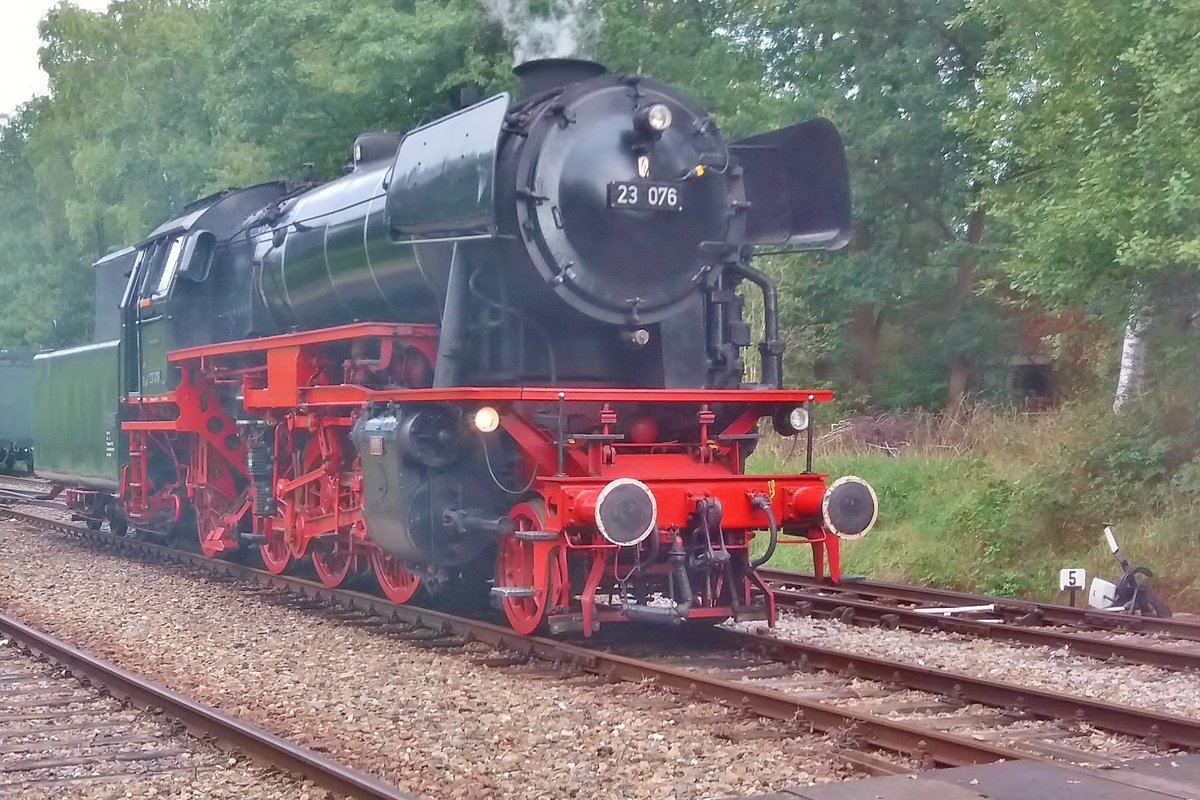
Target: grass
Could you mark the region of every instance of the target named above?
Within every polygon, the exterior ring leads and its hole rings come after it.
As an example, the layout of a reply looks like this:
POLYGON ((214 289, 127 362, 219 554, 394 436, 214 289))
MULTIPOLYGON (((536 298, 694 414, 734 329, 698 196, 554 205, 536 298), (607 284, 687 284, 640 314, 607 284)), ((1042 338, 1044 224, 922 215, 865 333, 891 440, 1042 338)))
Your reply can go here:
MULTIPOLYGON (((1059 598, 1057 582, 1060 567, 1086 567, 1089 575, 1116 580, 1120 569, 1103 544, 1102 524, 1111 523, 1128 558, 1155 571, 1154 587, 1177 610, 1200 610, 1200 486, 1194 486, 1195 447, 1165 420, 1160 431, 1145 420, 1114 423, 1111 413, 1099 408, 1071 407, 1045 415, 982 411, 964 424, 939 422, 934 418, 908 420, 904 435, 875 441, 837 426, 820 437, 814 466, 834 476, 856 474, 872 483, 879 495, 880 515, 876 528, 862 540, 843 543, 843 571, 877 579, 921 583, 1003 595, 1059 598)), ((751 460, 754 471, 795 470, 796 461, 783 446, 767 446, 751 460)), ((772 562, 778 566, 811 569, 810 553, 803 548, 784 548, 772 562)))

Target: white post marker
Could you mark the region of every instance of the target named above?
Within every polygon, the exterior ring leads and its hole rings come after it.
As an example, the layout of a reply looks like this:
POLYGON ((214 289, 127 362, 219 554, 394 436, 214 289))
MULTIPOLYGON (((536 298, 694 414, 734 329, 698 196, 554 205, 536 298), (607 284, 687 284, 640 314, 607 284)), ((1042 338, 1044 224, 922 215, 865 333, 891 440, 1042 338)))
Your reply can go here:
POLYGON ((1111 553, 1115 555, 1119 552, 1119 546, 1116 540, 1111 526, 1106 525, 1104 528, 1104 534, 1111 553))
POLYGON ((1069 592, 1069 603, 1073 608, 1076 604, 1076 599, 1077 593, 1085 588, 1087 576, 1084 568, 1064 568, 1060 570, 1060 591, 1065 591, 1069 592))

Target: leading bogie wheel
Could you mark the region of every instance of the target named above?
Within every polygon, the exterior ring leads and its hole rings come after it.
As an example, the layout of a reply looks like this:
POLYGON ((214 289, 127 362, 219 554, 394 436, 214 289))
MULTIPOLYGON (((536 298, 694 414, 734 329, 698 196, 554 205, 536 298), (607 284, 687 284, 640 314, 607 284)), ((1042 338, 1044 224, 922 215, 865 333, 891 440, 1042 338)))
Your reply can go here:
POLYGON ((497 571, 495 585, 501 589, 500 604, 510 625, 520 634, 532 634, 544 625, 547 613, 555 607, 566 604, 567 577, 564 573, 561 554, 558 548, 548 547, 546 542, 530 541, 517 537, 519 531, 545 531, 544 507, 538 502, 518 504, 509 514, 514 523, 514 532, 501 536, 497 556, 497 571), (544 570, 542 579, 538 579, 539 570, 544 570))

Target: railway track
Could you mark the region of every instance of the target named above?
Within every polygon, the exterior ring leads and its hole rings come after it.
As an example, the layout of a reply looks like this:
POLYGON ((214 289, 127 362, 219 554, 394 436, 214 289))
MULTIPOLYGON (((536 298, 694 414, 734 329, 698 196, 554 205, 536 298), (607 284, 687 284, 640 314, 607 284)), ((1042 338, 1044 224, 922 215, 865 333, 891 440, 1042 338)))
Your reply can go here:
POLYGON ((0 796, 7 797, 34 790, 55 791, 87 785, 149 779, 176 774, 195 776, 198 781, 215 766, 196 740, 180 734, 180 727, 292 774, 308 778, 337 796, 365 800, 414 800, 410 796, 369 776, 105 662, 5 614, 0 616, 0 728, 0 796), (172 722, 149 721, 129 711, 126 704, 160 713, 172 722))
MULTIPOLYGON (((775 590, 778 604, 800 614, 833 618, 849 624, 872 625, 916 631, 937 631, 970 637, 1052 649, 1066 648, 1071 652, 1101 660, 1113 660, 1177 670, 1200 670, 1200 622, 1174 618, 1164 619, 1120 615, 1048 603, 994 597, 940 589, 870 581, 850 581, 835 585, 805 574, 763 567, 760 571, 775 590), (931 608, 991 605, 984 617, 930 613, 931 608), (1138 634, 1133 639, 1094 634, 1138 634)), ((64 508, 62 502, 30 499, 33 494, 47 491, 51 485, 41 480, 0 476, 0 504, 5 501, 5 488, 12 491, 7 501, 54 509, 64 508)))
POLYGON ((51 483, 39 478, 13 475, 0 472, 0 487, 31 491, 44 492, 48 492, 51 487, 51 483))
POLYGON ((0 506, 10 505, 14 503, 66 511, 65 503, 61 496, 51 497, 52 484, 37 478, 29 478, 0 474, 0 506))
POLYGON ((5 630, 0 648, 0 759, 0 796, 7 797, 36 790, 49 791, 124 781, 161 779, 214 765, 206 759, 191 763, 192 749, 169 729, 140 718, 119 702, 84 685, 74 677, 33 657, 10 633, 14 625, 6 618, 0 624, 5 630))
POLYGON ((727 629, 712 629, 699 650, 672 652, 657 636, 650 655, 637 651, 638 643, 600 641, 596 647, 516 634, 511 629, 481 620, 418 607, 397 605, 376 596, 347 589, 331 589, 299 577, 274 575, 233 563, 97 532, 36 515, 9 511, 12 517, 144 556, 199 567, 215 577, 258 585, 262 596, 394 636, 432 646, 457 647, 479 640, 504 652, 482 662, 489 666, 502 666, 533 658, 614 681, 653 681, 684 694, 727 704, 772 721, 779 736, 791 730, 818 731, 834 737, 836 754, 861 769, 878 774, 906 772, 917 766, 951 766, 1019 759, 1109 763, 1114 756, 1087 752, 1086 741, 1092 729, 1135 737, 1155 747, 1200 749, 1200 722, 958 674, 922 669, 906 663, 869 657, 727 629))
MULTIPOLYGON (((779 605, 803 614, 836 618, 849 624, 874 625, 918 631, 940 631, 976 638, 1069 650, 1093 658, 1182 670, 1200 669, 1200 622, 1175 618, 1163 619, 1114 614, 1057 604, 981 595, 942 589, 863 580, 847 581, 838 586, 802 573, 766 567, 759 571, 776 590, 779 605), (985 617, 929 613, 930 608, 991 605, 985 617), (1144 634, 1132 640, 1094 634, 1144 634)), ((46 508, 62 508, 62 502, 33 499, 36 494, 48 492, 51 485, 42 479, 0 475, 0 502, 26 502, 46 508)))
POLYGON ((1191 620, 1120 615, 1083 608, 871 581, 850 581, 835 585, 813 577, 784 570, 761 569, 764 578, 776 591, 777 603, 798 613, 830 617, 852 624, 880 625, 917 631, 936 630, 972 637, 1036 646, 1062 648, 1094 658, 1185 670, 1200 669, 1200 623, 1191 620), (990 606, 980 617, 937 613, 936 608, 967 608, 990 606), (1111 634, 1142 634, 1134 638, 1118 638, 1111 634))

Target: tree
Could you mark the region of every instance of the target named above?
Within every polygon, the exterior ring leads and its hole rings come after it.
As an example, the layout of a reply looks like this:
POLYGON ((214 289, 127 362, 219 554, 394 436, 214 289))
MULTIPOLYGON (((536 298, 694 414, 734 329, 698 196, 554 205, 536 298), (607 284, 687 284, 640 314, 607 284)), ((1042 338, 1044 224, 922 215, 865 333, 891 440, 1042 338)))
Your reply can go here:
POLYGON ((503 35, 472 0, 366 0, 351 7, 331 0, 114 0, 106 13, 88 12, 66 3, 54 7, 41 24, 41 64, 49 76, 51 96, 34 101, 0 128, 0 295, 8 310, 0 323, 0 341, 9 346, 73 343, 87 335, 92 280, 87 266, 104 253, 140 240, 151 228, 197 198, 223 187, 296 175, 308 161, 329 177, 347 160, 354 135, 372 129, 402 130, 450 110, 447 88, 469 82, 495 88, 510 79, 503 35))
POLYGON ((142 236, 154 223, 196 197, 196 191, 210 180, 213 158, 212 121, 199 100, 210 80, 210 62, 199 0, 116 0, 106 14, 92 13, 67 4, 54 7, 39 27, 45 44, 40 58, 48 77, 53 100, 30 140, 42 191, 65 210, 68 233, 90 260, 142 236))
POLYGON ((605 0, 597 5, 604 22, 598 49, 600 59, 614 71, 642 72, 688 92, 713 113, 726 137, 739 138, 797 120, 785 117, 790 109, 770 92, 763 79, 765 68, 759 53, 749 48, 731 46, 730 32, 744 21, 745 13, 739 2, 674 2, 670 0, 605 0))
POLYGON ((240 182, 296 174, 304 162, 314 163, 321 174, 333 175, 349 156, 351 143, 357 134, 369 130, 404 130, 450 111, 449 89, 471 83, 492 91, 511 82, 508 48, 499 26, 488 19, 477 0, 365 0, 348 5, 337 0, 212 0, 207 16, 211 40, 219 42, 215 79, 202 98, 216 120, 219 174, 225 181, 240 182))
POLYGON ((977 272, 986 216, 972 175, 976 152, 973 142, 954 127, 953 115, 977 103, 978 62, 985 32, 980 25, 955 23, 962 5, 929 0, 902 3, 846 0, 804 5, 788 0, 751 1, 731 35, 738 46, 758 52, 765 64, 767 85, 788 118, 820 114, 833 118, 845 136, 854 184, 856 233, 848 251, 817 267, 812 259, 794 260, 785 271, 795 324, 807 320, 844 332, 845 347, 834 346, 826 354, 850 366, 848 381, 864 403, 877 397, 885 330, 890 326, 902 369, 892 377, 908 391, 902 401, 938 404, 954 412, 974 385, 979 364, 997 349, 997 314, 980 289, 977 272), (936 399, 927 388, 940 386, 944 397, 936 399))
POLYGON ((65 219, 61 209, 39 192, 35 161, 31 153, 30 138, 48 112, 50 104, 44 99, 37 99, 18 109, 0 130, 0 304, 5 309, 0 318, 0 341, 4 347, 35 348, 41 345, 74 341, 87 333, 87 317, 83 312, 88 306, 90 294, 76 292, 71 270, 65 268, 60 256, 75 252, 65 228, 65 219))
POLYGON ((1125 349, 1122 391, 1138 383, 1140 342, 1151 311, 1182 295, 1195 302, 1200 244, 1200 106, 1200 75, 1195 59, 1200 23, 1194 4, 1162 0, 1068 0, 1050 5, 1027 0, 975 0, 971 16, 993 31, 985 54, 980 108, 965 116, 965 126, 988 151, 986 203, 1009 230, 1002 262, 1014 284, 1061 306, 1082 303, 1099 314, 1133 334, 1125 349))

